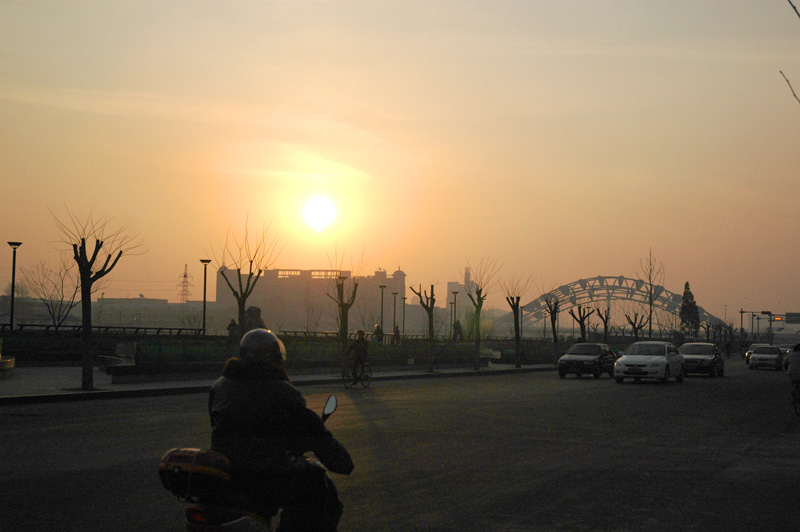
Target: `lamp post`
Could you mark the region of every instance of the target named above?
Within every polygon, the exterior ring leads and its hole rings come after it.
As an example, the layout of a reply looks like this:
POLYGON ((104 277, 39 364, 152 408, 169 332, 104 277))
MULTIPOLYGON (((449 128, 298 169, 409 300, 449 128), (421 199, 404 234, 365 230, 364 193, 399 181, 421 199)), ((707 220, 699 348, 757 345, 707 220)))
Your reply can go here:
POLYGON ((212 259, 200 259, 200 261, 203 265, 204 271, 204 276, 203 299, 203 318, 202 325, 203 335, 206 336, 206 312, 207 290, 207 267, 211 260, 212 259))
POLYGON ((384 317, 384 291, 386 287, 386 285, 379 285, 381 292, 380 323, 380 327, 381 333, 383 333, 384 317))
POLYGON ((457 291, 453 291, 454 298, 453 305, 453 325, 457 319, 457 296, 459 292, 457 291))
MULTIPOLYGON (((392 333, 394 334, 396 327, 396 301, 398 293, 399 292, 392 292, 393 298, 393 326, 392 333)), ((397 338, 395 338, 395 342, 397 342, 397 338)))
POLYGON ((403 301, 402 323, 402 334, 404 337, 405 333, 405 321, 406 301, 407 297, 405 296, 400 297, 403 301))
POLYGON ((10 330, 13 331, 14 329, 14 315, 15 293, 15 281, 16 259, 16 252, 17 248, 21 246, 23 242, 8 242, 8 245, 13 249, 12 256, 12 279, 11 283, 10 306, 10 330))

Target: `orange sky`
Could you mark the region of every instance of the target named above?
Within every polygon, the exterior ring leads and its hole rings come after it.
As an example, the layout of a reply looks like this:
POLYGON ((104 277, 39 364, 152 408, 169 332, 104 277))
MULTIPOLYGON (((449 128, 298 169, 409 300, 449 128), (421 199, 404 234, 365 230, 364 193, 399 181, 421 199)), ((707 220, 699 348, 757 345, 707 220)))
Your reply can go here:
MULTIPOLYGON (((202 259, 223 244, 227 230, 240 232, 249 214, 252 229, 268 222, 286 245, 276 267, 326 269, 333 249, 364 259, 365 271, 404 269, 411 285, 438 283, 442 291, 464 266, 490 256, 503 261, 502 277, 518 272, 534 275, 536 286, 527 299, 555 286, 598 275, 636 275, 649 249, 665 265, 665 288, 678 293, 689 280, 699 305, 733 322, 738 309, 800 312, 800 253, 797 243, 800 110, 779 70, 800 86, 800 21, 786 2, 691 0, 661 3, 630 0, 485 2, 247 1, 80 1, 0 4, 0 170, 4 184, 0 224, 4 240, 22 240, 17 267, 27 269, 42 259, 55 263, 57 232, 48 210, 107 216, 145 239, 147 253, 124 259, 110 277, 105 297, 145 296, 178 300, 177 283, 186 263, 201 298, 202 259), (318 234, 301 220, 304 201, 317 193, 333 198, 340 214, 335 224, 318 234)), ((0 270, 4 287, 11 281, 11 249, 0 270)), ((499 288, 489 302, 504 307, 499 288)))

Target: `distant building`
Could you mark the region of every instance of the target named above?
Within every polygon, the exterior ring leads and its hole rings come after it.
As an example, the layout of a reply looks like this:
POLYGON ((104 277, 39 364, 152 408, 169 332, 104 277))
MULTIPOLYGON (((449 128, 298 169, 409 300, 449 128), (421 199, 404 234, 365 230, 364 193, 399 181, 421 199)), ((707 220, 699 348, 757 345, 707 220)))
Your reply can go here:
MULTIPOLYGON (((327 270, 305 270, 273 269, 263 273, 246 305, 259 307, 267 327, 279 331, 337 331, 337 304, 328 295, 335 295, 335 282, 341 276, 351 279, 351 271, 327 270)), ((349 323, 351 330, 363 329, 370 333, 381 320, 381 302, 383 302, 383 330, 390 332, 394 323, 400 323, 403 299, 406 295, 406 275, 401 269, 389 274, 384 270, 376 270, 373 276, 355 276, 358 286, 355 303, 350 310, 349 323), (384 286, 383 294, 379 286, 384 286)), ((215 314, 227 313, 231 318, 237 319, 237 303, 221 272, 228 271, 221 269, 217 272, 215 314)), ((239 279, 233 270, 226 276, 235 287, 239 279)), ((346 282, 346 297, 352 289, 352 283, 346 282)))

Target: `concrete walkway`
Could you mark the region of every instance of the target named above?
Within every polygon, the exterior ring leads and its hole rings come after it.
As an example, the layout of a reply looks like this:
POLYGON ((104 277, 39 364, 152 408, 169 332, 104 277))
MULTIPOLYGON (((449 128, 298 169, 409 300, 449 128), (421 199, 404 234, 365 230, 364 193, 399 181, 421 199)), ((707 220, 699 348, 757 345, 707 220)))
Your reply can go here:
MULTIPOLYGON (((130 397, 139 397, 196 393, 206 393, 215 379, 185 380, 123 384, 111 384, 111 376, 95 368, 94 377, 95 391, 81 391, 82 371, 81 367, 16 367, 9 378, 0 379, 0 408, 4 405, 130 397)), ((438 369, 431 373, 420 369, 382 371, 380 367, 373 367, 373 381, 405 379, 437 378, 461 376, 482 376, 556 370, 554 364, 528 365, 518 368, 511 364, 493 364, 478 370, 470 368, 448 368, 438 369)), ((295 385, 300 386, 328 384, 341 386, 341 376, 328 370, 302 375, 290 375, 295 385)))

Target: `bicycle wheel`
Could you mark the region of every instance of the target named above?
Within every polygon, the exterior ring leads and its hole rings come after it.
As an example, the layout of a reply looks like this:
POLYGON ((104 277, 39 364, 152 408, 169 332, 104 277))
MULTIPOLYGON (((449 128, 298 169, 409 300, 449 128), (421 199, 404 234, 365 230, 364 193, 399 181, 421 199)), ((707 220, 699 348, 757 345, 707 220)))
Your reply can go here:
POLYGON ((352 388, 353 384, 353 380, 352 367, 348 366, 344 366, 342 370, 342 379, 344 387, 348 389, 352 388))
POLYGON ((363 366, 360 380, 362 387, 367 388, 371 384, 372 378, 372 373, 370 365, 367 364, 363 366))

